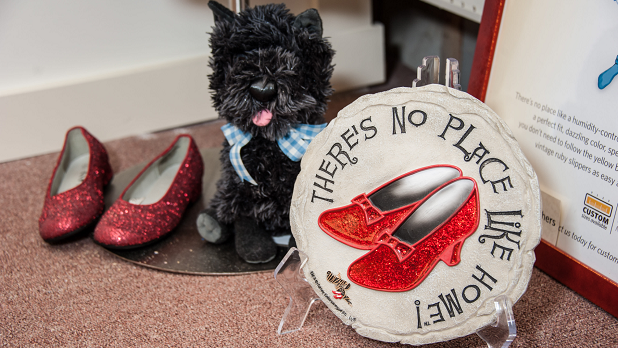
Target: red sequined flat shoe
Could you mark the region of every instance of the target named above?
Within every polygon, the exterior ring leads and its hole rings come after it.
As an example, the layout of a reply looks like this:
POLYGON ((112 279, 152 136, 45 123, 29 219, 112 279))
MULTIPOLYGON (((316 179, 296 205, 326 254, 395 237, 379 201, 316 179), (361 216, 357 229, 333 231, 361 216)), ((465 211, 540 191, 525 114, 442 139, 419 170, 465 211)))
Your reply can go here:
POLYGON ((67 132, 64 144, 48 186, 42 213, 39 220, 39 231, 42 238, 47 242, 51 243, 60 241, 81 231, 96 220, 103 212, 105 207, 103 189, 109 182, 113 175, 108 159, 107 152, 101 143, 82 127, 74 127, 67 132))
POLYGON ((462 175, 461 170, 457 167, 445 165, 436 165, 415 170, 398 177, 377 188, 367 195, 363 193, 352 200, 352 204, 343 207, 331 209, 323 212, 318 219, 318 223, 321 229, 335 239, 349 246, 360 249, 372 249, 375 245, 375 237, 385 232, 393 232, 404 219, 408 216, 418 203, 430 193, 445 183, 462 175))
POLYGON ((431 272, 440 259, 450 266, 460 263, 460 254, 464 241, 477 229, 479 222, 479 206, 477 185, 473 178, 461 177, 448 182, 420 202, 409 216, 393 233, 386 231, 377 238, 377 245, 372 251, 353 262, 348 269, 348 278, 356 284, 372 289, 386 291, 408 291, 420 284, 431 272))
POLYGON ((179 135, 171 146, 149 163, 132 181, 117 200, 103 215, 97 226, 93 235, 95 242, 107 248, 118 249, 127 249, 143 246, 159 239, 173 230, 179 223, 183 214, 190 203, 197 200, 201 194, 202 190, 203 160, 192 137, 188 135, 179 135))

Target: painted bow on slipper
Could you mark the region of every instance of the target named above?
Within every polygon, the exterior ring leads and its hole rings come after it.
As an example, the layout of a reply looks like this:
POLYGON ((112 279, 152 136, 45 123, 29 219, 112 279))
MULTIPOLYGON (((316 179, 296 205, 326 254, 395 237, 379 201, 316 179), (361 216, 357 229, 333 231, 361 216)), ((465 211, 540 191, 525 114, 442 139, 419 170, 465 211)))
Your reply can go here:
MULTIPOLYGON (((300 160, 306 151, 308 146, 312 139, 326 127, 326 123, 317 125, 301 124, 291 127, 288 133, 277 141, 280 148, 287 157, 296 162, 300 160)), ((229 144, 232 146, 229 154, 230 160, 236 172, 242 180, 246 181, 254 185, 258 185, 255 181, 249 174, 242 161, 240 153, 241 148, 247 144, 253 136, 249 133, 245 133, 232 124, 228 123, 221 128, 229 144)))

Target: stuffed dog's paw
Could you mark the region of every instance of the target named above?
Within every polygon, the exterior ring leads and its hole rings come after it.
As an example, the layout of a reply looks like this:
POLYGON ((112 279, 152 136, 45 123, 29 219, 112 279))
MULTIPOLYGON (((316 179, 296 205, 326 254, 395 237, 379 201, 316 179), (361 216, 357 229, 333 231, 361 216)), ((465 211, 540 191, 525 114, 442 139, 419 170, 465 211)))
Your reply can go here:
POLYGON ((274 259, 277 253, 277 247, 272 238, 271 233, 260 227, 254 220, 247 218, 241 218, 236 221, 234 225, 235 233, 235 243, 237 254, 248 263, 265 263, 274 259))
POLYGON ((227 225, 219 223, 214 217, 216 214, 214 209, 203 209, 199 214, 196 220, 197 229, 199 234, 207 241, 214 244, 220 244, 225 242, 229 239, 232 234, 230 230, 227 225))

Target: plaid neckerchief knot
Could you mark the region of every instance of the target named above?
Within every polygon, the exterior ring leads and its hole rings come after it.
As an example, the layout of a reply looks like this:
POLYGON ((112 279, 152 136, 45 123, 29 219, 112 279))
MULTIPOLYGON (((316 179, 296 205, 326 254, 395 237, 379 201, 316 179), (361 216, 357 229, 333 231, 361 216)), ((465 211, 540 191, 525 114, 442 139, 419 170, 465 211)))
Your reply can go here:
MULTIPOLYGON (((288 133, 277 141, 280 148, 287 157, 296 162, 300 160, 306 151, 309 144, 316 135, 326 127, 326 123, 317 125, 303 124, 298 124, 290 128, 288 133)), ((232 124, 228 123, 221 128, 227 141, 231 146, 229 156, 232 164, 235 170, 241 179, 257 186, 257 184, 247 171, 242 161, 240 153, 241 148, 247 144, 252 138, 252 134, 243 132, 232 124)))

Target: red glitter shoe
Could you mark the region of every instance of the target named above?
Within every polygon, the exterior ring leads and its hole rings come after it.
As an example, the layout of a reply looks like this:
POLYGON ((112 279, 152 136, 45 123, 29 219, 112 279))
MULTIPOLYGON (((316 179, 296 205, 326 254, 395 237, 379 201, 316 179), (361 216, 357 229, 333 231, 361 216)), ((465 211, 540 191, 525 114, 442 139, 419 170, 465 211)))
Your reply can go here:
POLYGON ((128 249, 143 246, 159 239, 173 230, 179 223, 183 214, 190 203, 197 200, 200 196, 202 191, 203 161, 198 149, 190 135, 179 135, 174 141, 171 146, 149 163, 132 181, 123 192, 116 202, 105 212, 95 230, 94 237, 95 242, 107 248, 118 249, 128 249))
POLYGON ((335 239, 349 246, 360 249, 372 249, 376 244, 375 237, 385 232, 389 233, 394 231, 403 220, 407 217, 420 201, 437 188, 449 181, 462 175, 461 170, 457 167, 446 165, 436 165, 422 168, 409 172, 386 183, 374 190, 368 195, 362 194, 352 199, 353 204, 338 208, 331 209, 323 212, 318 219, 318 223, 321 229, 335 239))
POLYGON ((420 202, 406 220, 392 233, 386 231, 377 238, 377 245, 372 251, 353 262, 348 269, 348 278, 355 283, 367 288, 384 291, 408 291, 420 284, 431 272, 440 259, 450 266, 457 265, 460 261, 460 254, 464 241, 477 229, 479 222, 479 206, 477 185, 473 178, 461 177, 448 182, 420 202))
POLYGON ((105 207, 103 189, 109 182, 113 175, 108 159, 107 152, 101 143, 82 127, 74 127, 67 132, 64 144, 48 186, 42 213, 39 220, 39 232, 45 242, 54 243, 76 234, 95 221, 103 212, 105 207))

